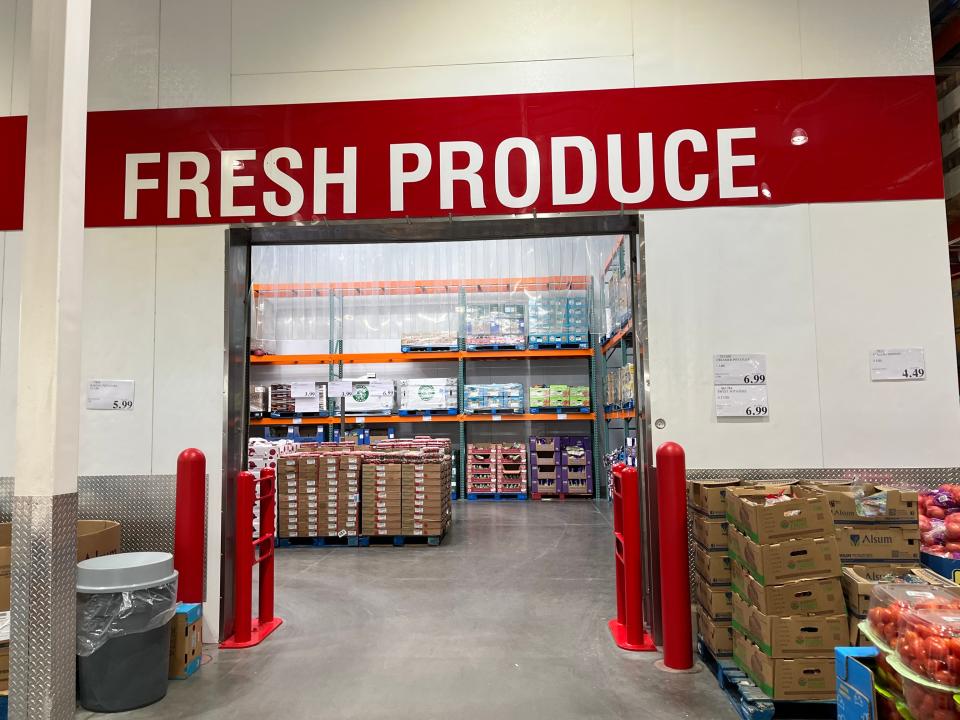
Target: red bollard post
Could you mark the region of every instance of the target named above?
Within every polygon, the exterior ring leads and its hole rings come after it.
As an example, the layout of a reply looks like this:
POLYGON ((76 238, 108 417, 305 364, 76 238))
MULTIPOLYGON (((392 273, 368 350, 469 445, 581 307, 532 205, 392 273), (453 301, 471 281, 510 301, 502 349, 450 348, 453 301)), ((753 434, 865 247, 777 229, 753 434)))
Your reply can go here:
POLYGON ((255 646, 282 624, 282 620, 273 616, 274 602, 274 565, 276 481, 275 470, 263 469, 258 480, 249 472, 241 471, 237 477, 235 518, 236 524, 236 539, 234 559, 234 634, 219 645, 223 649, 237 649, 255 646), (252 620, 252 591, 253 571, 254 565, 259 565, 259 609, 257 621, 252 620), (260 503, 260 533, 258 538, 253 538, 254 502, 260 503), (259 497, 255 490, 259 483, 261 489, 259 497))
POLYGON ((203 603, 203 560, 204 556, 205 502, 205 456, 199 449, 189 448, 181 452, 177 460, 174 556, 174 565, 179 574, 177 600, 186 603, 203 603))
POLYGON ((663 669, 682 672, 694 669, 692 650, 692 631, 686 501, 685 452, 678 443, 666 442, 659 447, 656 453, 657 467, 657 497, 659 513, 659 549, 661 580, 661 601, 663 628, 663 669))
POLYGON ((617 645, 622 649, 634 651, 655 651, 656 647, 645 630, 643 622, 642 565, 642 541, 640 521, 640 506, 638 473, 636 467, 625 467, 619 464, 614 469, 614 520, 615 552, 617 564, 617 585, 618 617, 609 621, 608 626, 617 645))

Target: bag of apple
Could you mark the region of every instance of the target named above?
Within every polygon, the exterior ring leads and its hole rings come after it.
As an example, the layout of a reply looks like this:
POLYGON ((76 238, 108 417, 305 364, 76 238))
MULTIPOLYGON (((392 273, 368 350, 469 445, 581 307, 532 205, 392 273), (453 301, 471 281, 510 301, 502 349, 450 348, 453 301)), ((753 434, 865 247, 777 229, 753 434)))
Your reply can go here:
POLYGON ((924 492, 919 495, 919 521, 922 545, 925 552, 955 559, 960 559, 960 485, 942 485, 937 490, 924 492))

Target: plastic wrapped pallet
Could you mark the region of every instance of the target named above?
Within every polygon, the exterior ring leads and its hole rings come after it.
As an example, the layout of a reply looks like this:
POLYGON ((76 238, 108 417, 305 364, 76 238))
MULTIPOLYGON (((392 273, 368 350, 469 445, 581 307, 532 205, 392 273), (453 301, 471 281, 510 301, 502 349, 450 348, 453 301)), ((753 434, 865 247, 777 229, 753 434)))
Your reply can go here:
POLYGON ((501 384, 477 384, 464 386, 464 411, 468 413, 483 412, 493 410, 519 412, 523 411, 524 395, 523 385, 518 383, 505 383, 501 384))
POLYGON ((345 396, 345 412, 354 414, 373 413, 387 414, 393 411, 395 402, 395 387, 393 381, 369 379, 353 381, 353 394, 345 396))
POLYGON ((423 378, 398 381, 399 405, 401 410, 444 410, 457 408, 458 395, 457 378, 423 378))

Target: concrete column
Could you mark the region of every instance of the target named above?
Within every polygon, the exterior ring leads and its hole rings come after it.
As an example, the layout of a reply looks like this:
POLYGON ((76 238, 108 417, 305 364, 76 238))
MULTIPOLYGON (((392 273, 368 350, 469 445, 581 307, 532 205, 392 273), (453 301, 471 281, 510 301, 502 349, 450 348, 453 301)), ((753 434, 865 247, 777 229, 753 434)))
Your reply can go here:
POLYGON ((75 706, 75 579, 79 416, 81 411, 80 353, 80 316, 83 250, 83 225, 90 0, 33 0, 24 219, 22 245, 20 338, 16 417, 16 452, 11 585, 12 599, 10 706, 12 717, 20 720, 74 718, 75 706))

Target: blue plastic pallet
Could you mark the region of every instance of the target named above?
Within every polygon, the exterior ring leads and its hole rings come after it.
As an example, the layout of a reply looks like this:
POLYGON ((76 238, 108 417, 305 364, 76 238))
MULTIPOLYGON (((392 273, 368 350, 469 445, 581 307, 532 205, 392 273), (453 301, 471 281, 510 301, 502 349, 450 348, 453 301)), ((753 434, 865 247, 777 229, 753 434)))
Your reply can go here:
POLYGON ((583 342, 556 342, 552 343, 546 342, 542 343, 538 342, 528 342, 528 349, 533 350, 551 350, 574 349, 589 349, 589 343, 583 342))
POLYGON ((768 697, 731 658, 717 658, 699 636, 697 642, 698 655, 707 667, 717 679, 720 687, 726 695, 732 707, 742 720, 783 720, 789 718, 802 718, 806 720, 817 720, 829 718, 836 718, 837 708, 835 700, 812 701, 776 701, 768 697))
POLYGON ((484 408, 482 409, 465 410, 464 414, 472 414, 479 415, 488 414, 493 415, 504 414, 508 415, 513 414, 523 414, 523 409, 512 409, 484 408))
POLYGON ((539 407, 531 407, 529 411, 532 414, 566 414, 591 413, 590 407, 578 406, 563 407, 557 406, 541 406, 539 407))
POLYGON ((401 346, 401 353, 416 353, 423 352, 427 353, 432 352, 454 352, 460 349, 457 345, 440 345, 436 346, 401 346))
POLYGON ((465 348, 469 351, 511 351, 518 350, 516 351, 525 350, 525 344, 495 345, 487 345, 467 344, 465 348))
POLYGON ((457 408, 448 408, 441 410, 398 410, 398 416, 442 416, 457 415, 457 408))
POLYGON ((523 501, 527 499, 527 493, 502 493, 497 492, 493 493, 467 493, 467 501, 523 501))
POLYGON ((358 536, 349 536, 339 537, 333 536, 331 537, 314 537, 292 538, 277 538, 276 542, 276 546, 281 548, 304 547, 358 547, 359 543, 358 536))
POLYGON ((432 546, 439 546, 445 536, 445 534, 437 536, 413 535, 361 535, 359 538, 360 547, 368 547, 371 545, 392 545, 396 547, 401 547, 407 544, 426 544, 432 546))
POLYGON ((270 418, 279 419, 318 418, 330 417, 330 413, 327 411, 320 411, 322 412, 310 413, 280 412, 271 412, 268 414, 270 418))

